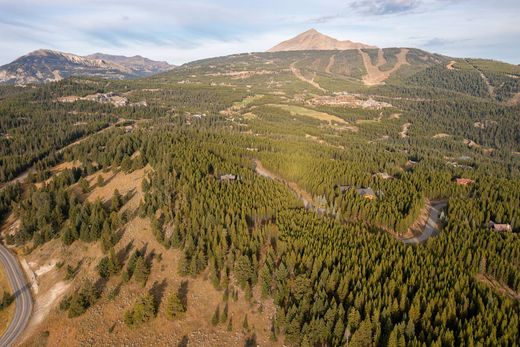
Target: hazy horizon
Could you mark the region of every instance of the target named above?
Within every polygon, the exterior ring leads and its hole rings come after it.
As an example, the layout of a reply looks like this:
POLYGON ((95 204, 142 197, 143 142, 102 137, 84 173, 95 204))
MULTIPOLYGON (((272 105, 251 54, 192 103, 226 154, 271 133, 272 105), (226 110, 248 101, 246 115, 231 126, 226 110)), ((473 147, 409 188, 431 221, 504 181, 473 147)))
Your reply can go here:
POLYGON ((117 0, 88 2, 57 0, 48 1, 22 0, 13 3, 1 0, 0 29, 3 38, 0 44, 0 65, 6 64, 25 54, 42 48, 83 55, 99 52, 109 54, 130 56, 137 55, 178 65, 195 60, 238 53, 265 51, 276 44, 311 28, 341 40, 350 40, 383 47, 412 47, 450 56, 494 59, 516 64, 520 63, 520 29, 516 23, 520 8, 518 1, 507 0, 493 3, 481 0, 396 0, 324 1, 318 6, 309 1, 277 3, 271 0, 260 4, 246 4, 232 0, 221 1, 201 0, 188 3, 177 1, 154 0, 145 3, 137 0, 127 1, 117 0))

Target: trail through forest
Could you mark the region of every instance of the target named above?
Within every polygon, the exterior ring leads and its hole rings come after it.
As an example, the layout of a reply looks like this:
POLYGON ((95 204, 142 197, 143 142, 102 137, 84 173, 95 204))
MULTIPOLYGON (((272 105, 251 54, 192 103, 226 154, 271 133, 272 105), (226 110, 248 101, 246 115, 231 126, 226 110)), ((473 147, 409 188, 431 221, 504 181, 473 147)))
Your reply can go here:
POLYGON ((324 92, 326 92, 326 90, 320 86, 317 82, 314 81, 314 77, 313 79, 309 79, 302 75, 301 71, 297 68, 296 69, 295 64, 298 62, 296 61, 291 64, 290 63, 290 68, 294 76, 303 81, 324 92))
POLYGON ((255 159, 254 161, 255 165, 255 171, 260 175, 280 182, 290 188, 303 203, 306 208, 310 207, 315 208, 315 204, 311 194, 307 192, 301 188, 294 182, 288 181, 265 168, 259 160, 255 159))
POLYGON ((326 68, 325 67, 325 72, 331 74, 331 69, 333 66, 335 62, 335 54, 334 54, 329 58, 329 62, 326 68))

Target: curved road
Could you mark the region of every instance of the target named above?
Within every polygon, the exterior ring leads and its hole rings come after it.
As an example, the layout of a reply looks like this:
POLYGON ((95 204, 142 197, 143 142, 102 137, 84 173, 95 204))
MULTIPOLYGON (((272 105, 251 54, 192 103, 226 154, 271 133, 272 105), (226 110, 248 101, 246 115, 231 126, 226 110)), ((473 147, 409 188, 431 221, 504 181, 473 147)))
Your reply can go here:
POLYGON ((31 315, 33 305, 30 291, 30 287, 26 282, 23 271, 20 266, 16 257, 11 254, 4 246, 0 244, 0 261, 11 284, 11 288, 15 297, 15 305, 16 303, 15 313, 9 326, 5 332, 0 338, 0 346, 5 347, 14 345, 15 342, 22 333, 27 325, 31 315))
POLYGON ((424 242, 431 237, 436 235, 439 231, 440 227, 439 222, 442 211, 446 208, 447 204, 447 200, 443 200, 439 201, 432 201, 427 221, 423 231, 420 235, 410 238, 400 240, 406 244, 418 244, 424 242))

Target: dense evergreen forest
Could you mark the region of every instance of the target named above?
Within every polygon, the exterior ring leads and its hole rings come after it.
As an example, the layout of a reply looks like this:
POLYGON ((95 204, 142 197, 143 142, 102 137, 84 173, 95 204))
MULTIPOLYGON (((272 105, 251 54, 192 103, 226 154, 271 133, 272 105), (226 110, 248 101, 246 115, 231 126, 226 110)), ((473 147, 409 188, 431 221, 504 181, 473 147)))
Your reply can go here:
MULTIPOLYGON (((303 93, 302 80, 291 77, 286 68, 296 53, 241 55, 192 63, 168 73, 139 81, 107 81, 75 78, 31 89, 0 89, 0 182, 6 183, 32 167, 25 182, 7 183, 0 192, 0 219, 12 212, 21 223, 16 232, 3 236, 5 242, 32 251, 57 238, 63 245, 100 243, 104 255, 97 266, 100 279, 119 277, 123 284, 134 281, 144 287, 151 270, 144 253, 136 251, 122 264, 113 251, 127 222, 137 216, 151 220, 153 235, 166 252, 179 252, 178 273, 182 276, 198 276, 207 271, 210 282, 227 297, 236 283, 249 301, 257 290, 263 299, 273 299, 277 309, 272 319, 271 338, 292 346, 431 346, 517 345, 520 338, 520 156, 520 108, 503 102, 519 89, 512 79, 481 61, 458 61, 458 71, 446 70, 442 56, 428 56, 428 63, 396 75, 387 85, 364 89, 350 79, 346 84, 361 102, 371 98, 392 104, 374 109, 334 104, 314 104, 320 93, 303 93), (92 188, 86 178, 97 172, 132 172, 151 167, 141 183, 143 198, 135 212, 121 209, 132 196, 123 196, 116 190, 109 203, 84 200, 92 188), (416 246, 401 242, 431 201, 445 201, 438 235, 416 246), (112 92, 135 102, 146 100, 147 106, 122 106, 85 100, 61 102, 59 98, 112 92), (503 89, 491 96, 479 72, 483 71, 503 89), (224 75, 231 67, 242 66, 251 76, 224 75), (80 163, 55 175, 52 170, 56 163, 80 163), (491 223, 508 225, 511 230, 500 232, 489 228, 491 223), (484 279, 492 279, 511 292, 492 288, 484 279), (264 77, 281 68, 277 81, 264 77), (259 175, 258 162, 272 175, 259 175), (370 199, 359 193, 370 188, 370 199)), ((349 76, 341 75, 341 69, 323 72, 322 52, 307 53, 298 66, 316 70, 330 86, 362 74, 358 55, 346 52, 335 59, 356 64, 349 76)), ((60 303, 71 319, 87 312, 105 294, 93 286, 98 278, 92 278, 60 303)), ((130 330, 151 322, 159 311, 153 297, 144 292, 121 318, 130 330)), ((188 308, 177 293, 169 295, 166 316, 180 321, 188 308)), ((395 62, 396 49, 384 51, 389 69, 395 62)), ((424 61, 421 51, 412 50, 409 61, 424 61)), ((229 318, 217 309, 214 325, 229 318)), ((70 268, 70 279, 78 271, 70 268)))

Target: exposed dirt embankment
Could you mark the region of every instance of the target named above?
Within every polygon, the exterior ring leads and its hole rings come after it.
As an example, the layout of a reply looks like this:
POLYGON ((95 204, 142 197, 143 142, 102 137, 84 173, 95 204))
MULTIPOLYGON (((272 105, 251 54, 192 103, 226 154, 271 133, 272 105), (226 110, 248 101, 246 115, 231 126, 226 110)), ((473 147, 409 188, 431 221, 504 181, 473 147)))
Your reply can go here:
POLYGON ((359 50, 360 55, 361 54, 367 73, 363 78, 363 81, 365 85, 369 86, 381 84, 385 81, 396 71, 402 66, 408 63, 406 59, 407 54, 409 50, 407 49, 401 49, 399 53, 396 55, 397 61, 393 68, 389 70, 385 71, 381 71, 380 67, 386 64, 387 62, 384 56, 383 50, 379 49, 378 54, 378 62, 374 65, 371 60, 369 54, 361 50, 359 50))
POLYGON ((402 125, 402 130, 399 134, 401 138, 405 138, 408 137, 408 131, 412 124, 410 123, 406 123, 402 125))

